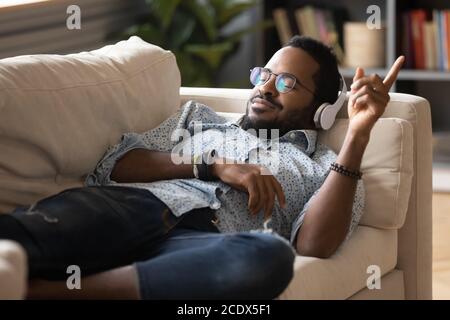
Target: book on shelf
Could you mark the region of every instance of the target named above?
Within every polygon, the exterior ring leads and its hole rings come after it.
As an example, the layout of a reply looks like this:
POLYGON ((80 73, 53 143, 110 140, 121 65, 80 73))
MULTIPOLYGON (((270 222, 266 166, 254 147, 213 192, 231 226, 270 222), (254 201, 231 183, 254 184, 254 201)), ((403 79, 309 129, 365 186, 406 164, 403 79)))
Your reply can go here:
POLYGON ((316 22, 316 11, 319 15, 322 13, 310 6, 305 7, 301 8, 295 10, 295 16, 298 27, 300 32, 304 35, 314 38, 314 39, 324 41, 324 39, 321 39, 320 33, 318 29, 318 26, 316 22))
POLYGON ((402 28, 403 34, 401 46, 402 53, 406 58, 405 67, 416 69, 430 69, 450 71, 450 10, 435 10, 415 9, 403 13, 402 18, 402 28))
MULTIPOLYGON (((343 62, 344 58, 344 54, 340 42, 340 37, 333 13, 330 9, 323 9, 307 5, 296 9, 292 13, 298 30, 298 34, 308 36, 320 41, 333 48, 339 62, 343 62)), ((289 21, 289 12, 284 7, 281 7, 273 9, 272 14, 280 43, 283 47, 296 32, 292 30, 289 21)))
POLYGON ((278 35, 280 42, 281 46, 282 46, 286 45, 293 35, 289 22, 287 11, 286 9, 282 8, 278 8, 273 10, 273 16, 278 35))
POLYGON ((442 65, 444 70, 450 70, 449 65, 450 65, 450 61, 449 50, 450 52, 449 44, 450 40, 449 39, 450 35, 448 32, 448 27, 450 23, 449 19, 450 15, 448 10, 446 11, 442 11, 440 12, 441 16, 441 20, 442 40, 443 59, 443 63, 442 65))
POLYGON ((425 52, 424 50, 425 64, 425 68, 428 69, 435 69, 437 65, 437 59, 436 48, 434 44, 436 40, 435 39, 434 26, 433 22, 428 21, 424 23, 423 35, 424 37, 424 44, 425 52))
POLYGON ((408 14, 402 14, 402 28, 403 33, 401 39, 402 39, 401 48, 402 53, 405 57, 405 63, 404 67, 408 69, 414 68, 414 48, 412 38, 412 15, 408 14))
POLYGON ((421 69, 425 69, 425 57, 424 50, 425 52, 424 41, 424 24, 426 20, 426 14, 424 10, 414 10, 410 12, 411 16, 411 26, 412 32, 411 32, 413 44, 414 52, 414 64, 416 68, 421 69))
POLYGON ((294 10, 294 15, 298 30, 300 35, 305 35, 320 41, 333 48, 340 63, 344 60, 344 56, 342 48, 339 41, 339 36, 332 11, 327 9, 317 8, 310 6, 304 6, 294 10))

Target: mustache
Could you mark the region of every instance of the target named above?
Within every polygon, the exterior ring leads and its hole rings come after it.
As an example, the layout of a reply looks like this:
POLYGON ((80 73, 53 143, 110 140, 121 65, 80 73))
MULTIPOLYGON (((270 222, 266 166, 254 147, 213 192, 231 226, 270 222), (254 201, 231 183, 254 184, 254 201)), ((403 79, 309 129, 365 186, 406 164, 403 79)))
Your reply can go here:
POLYGON ((252 103, 254 102, 254 99, 258 98, 264 100, 265 100, 279 109, 282 109, 282 106, 278 103, 274 101, 271 97, 272 96, 269 96, 261 94, 261 92, 258 92, 255 96, 251 97, 249 101, 252 103))

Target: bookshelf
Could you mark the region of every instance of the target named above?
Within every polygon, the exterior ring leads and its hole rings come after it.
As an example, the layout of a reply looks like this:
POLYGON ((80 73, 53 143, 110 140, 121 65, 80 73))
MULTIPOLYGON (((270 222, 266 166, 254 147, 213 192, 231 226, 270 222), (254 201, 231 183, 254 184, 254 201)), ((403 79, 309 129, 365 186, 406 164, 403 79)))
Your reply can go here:
MULTIPOLYGON (((450 72, 426 70, 403 69, 399 75, 397 80, 426 81, 450 81, 450 72)), ((349 78, 353 77, 355 69, 350 68, 340 68, 340 72, 345 78, 349 78)), ((386 76, 388 69, 378 69, 380 68, 372 69, 365 69, 367 74, 373 73, 377 73, 381 76, 386 76)), ((450 82, 449 87, 450 89, 450 82)))
MULTIPOLYGON (((384 55, 385 65, 377 68, 365 68, 366 74, 376 73, 384 77, 397 56, 404 54, 407 46, 404 42, 408 32, 412 32, 412 23, 409 30, 405 30, 409 25, 405 23, 405 15, 410 19, 412 10, 426 9, 426 21, 434 18, 432 10, 450 10, 450 0, 357 0, 317 0, 313 1, 301 0, 266 0, 262 2, 264 18, 272 18, 273 9, 284 8, 288 13, 289 24, 294 34, 298 33, 299 28, 295 15, 296 10, 308 6, 320 9, 331 10, 340 17, 341 21, 335 21, 340 43, 344 49, 343 32, 343 23, 348 21, 365 22, 370 15, 366 11, 369 5, 376 5, 380 7, 381 19, 386 28, 385 32, 384 55)), ((391 91, 414 94, 424 97, 430 102, 431 108, 433 127, 435 149, 434 159, 436 164, 441 170, 443 166, 450 169, 450 65, 446 68, 440 65, 430 69, 403 68, 400 73, 391 91), (445 150, 446 154, 438 154, 436 150, 445 150)), ((265 62, 269 59, 275 51, 281 47, 277 29, 273 28, 263 34, 263 49, 265 62)), ((341 66, 340 70, 349 85, 356 69, 341 66)), ((447 187, 450 191, 450 180, 447 187)), ((445 37, 445 33, 438 35, 445 37)), ((428 49, 424 44, 424 51, 428 49)), ((450 34, 446 36, 450 40, 450 34)), ((413 60, 413 66, 417 62, 413 60)))
MULTIPOLYGON (((385 56, 386 64, 385 68, 366 69, 367 73, 375 72, 381 75, 386 75, 389 66, 395 61, 397 56, 403 53, 399 43, 403 34, 402 26, 400 24, 401 16, 405 11, 421 8, 430 10, 435 9, 441 10, 445 9, 450 10, 450 0, 430 1, 424 1, 388 0, 384 1, 364 0, 360 1, 346 0, 329 0, 303 1, 301 0, 275 1, 268 0, 264 2, 264 14, 266 18, 272 18, 271 13, 274 9, 281 7, 286 9, 289 12, 294 12, 297 8, 309 5, 320 8, 330 8, 337 12, 342 13, 344 21, 364 21, 370 15, 366 13, 366 8, 370 5, 378 5, 381 9, 381 18, 383 22, 387 26, 386 31, 385 56)), ((419 69, 407 69, 403 68, 398 80, 407 80, 412 81, 416 80, 431 81, 450 81, 450 71, 419 69)), ((273 29, 265 33, 264 38, 265 54, 264 56, 267 61, 280 46, 280 42, 276 30, 273 29)), ((354 68, 341 68, 341 73, 347 78, 353 77, 354 72, 354 68)), ((289 15, 290 25, 294 33, 298 33, 297 23, 293 14, 289 15)), ((337 27, 340 37, 341 46, 343 46, 342 35, 342 25, 337 27)))

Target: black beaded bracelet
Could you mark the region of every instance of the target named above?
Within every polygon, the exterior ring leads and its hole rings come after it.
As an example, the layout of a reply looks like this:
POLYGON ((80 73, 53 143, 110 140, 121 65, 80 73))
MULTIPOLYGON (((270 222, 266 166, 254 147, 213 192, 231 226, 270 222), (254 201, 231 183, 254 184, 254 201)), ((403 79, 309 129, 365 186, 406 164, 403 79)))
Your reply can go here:
POLYGON ((344 175, 358 180, 362 178, 362 173, 359 171, 353 171, 349 170, 345 167, 335 162, 333 162, 330 167, 330 169, 344 175))

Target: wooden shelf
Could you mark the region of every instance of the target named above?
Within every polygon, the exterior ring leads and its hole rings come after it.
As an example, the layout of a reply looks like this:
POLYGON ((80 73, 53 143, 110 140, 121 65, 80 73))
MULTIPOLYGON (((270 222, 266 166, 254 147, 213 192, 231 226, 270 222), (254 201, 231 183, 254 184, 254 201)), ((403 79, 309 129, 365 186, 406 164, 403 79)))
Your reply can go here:
POLYGON ((402 70, 399 74, 398 79, 403 80, 417 80, 438 81, 445 81, 450 80, 450 71, 425 70, 402 70))
MULTIPOLYGON (((450 81, 450 71, 426 70, 402 69, 398 76, 398 80, 411 80, 440 81, 450 81)), ((375 73, 382 77, 386 76, 388 69, 383 69, 377 68, 375 69, 365 69, 365 74, 370 74, 375 73)), ((345 78, 349 78, 354 76, 355 68, 340 68, 340 72, 345 78)))
MULTIPOLYGON (((364 69, 366 75, 367 74, 371 74, 375 73, 382 77, 386 75, 387 74, 387 70, 385 69, 377 68, 371 69, 373 68, 367 68, 369 69, 364 69)), ((343 77, 348 78, 353 78, 356 68, 339 68, 339 70, 343 77)))

